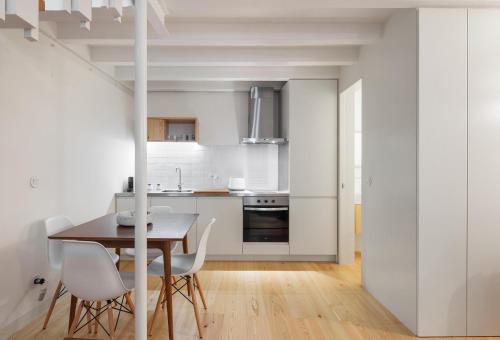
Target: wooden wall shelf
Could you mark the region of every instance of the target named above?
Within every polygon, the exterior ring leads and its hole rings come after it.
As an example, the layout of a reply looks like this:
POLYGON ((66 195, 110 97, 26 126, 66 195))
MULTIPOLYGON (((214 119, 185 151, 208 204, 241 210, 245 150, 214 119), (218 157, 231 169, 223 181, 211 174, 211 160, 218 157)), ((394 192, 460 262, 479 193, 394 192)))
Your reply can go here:
POLYGON ((148 141, 177 142, 198 142, 198 120, 195 118, 177 117, 159 118, 153 117, 155 118, 148 118, 148 141))

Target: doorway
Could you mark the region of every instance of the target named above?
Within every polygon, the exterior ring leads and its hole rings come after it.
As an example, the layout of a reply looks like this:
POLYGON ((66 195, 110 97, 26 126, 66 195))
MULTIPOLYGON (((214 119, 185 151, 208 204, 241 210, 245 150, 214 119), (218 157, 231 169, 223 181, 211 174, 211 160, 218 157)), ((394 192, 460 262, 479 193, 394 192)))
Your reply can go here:
POLYGON ((362 231, 361 214, 362 204, 361 206, 362 184, 361 176, 362 172, 362 79, 356 82, 340 94, 339 129, 339 200, 338 261, 339 264, 351 264, 355 262, 356 255, 361 256, 362 250, 362 240, 361 235, 362 231))

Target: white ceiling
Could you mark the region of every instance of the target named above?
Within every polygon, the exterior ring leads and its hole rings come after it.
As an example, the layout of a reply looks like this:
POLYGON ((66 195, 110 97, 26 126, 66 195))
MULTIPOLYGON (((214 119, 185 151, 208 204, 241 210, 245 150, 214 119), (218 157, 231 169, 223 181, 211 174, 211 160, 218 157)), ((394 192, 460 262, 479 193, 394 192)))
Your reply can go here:
MULTIPOLYGON (((161 7, 153 23, 150 19, 149 40, 149 74, 151 90, 204 89, 211 90, 246 87, 248 83, 239 86, 233 85, 238 81, 274 81, 281 82, 291 77, 323 77, 336 76, 339 66, 356 63, 360 46, 377 42, 382 37, 384 22, 396 11, 403 8, 432 7, 459 7, 500 6, 500 0, 269 0, 148 0, 161 7), (212 83, 219 82, 220 87, 212 83)), ((98 16, 92 21, 90 32, 80 29, 77 22, 60 21, 57 25, 56 34, 59 39, 80 51, 85 47, 93 63, 113 72, 115 77, 129 87, 133 81, 134 8, 125 8, 121 24, 98 16)))

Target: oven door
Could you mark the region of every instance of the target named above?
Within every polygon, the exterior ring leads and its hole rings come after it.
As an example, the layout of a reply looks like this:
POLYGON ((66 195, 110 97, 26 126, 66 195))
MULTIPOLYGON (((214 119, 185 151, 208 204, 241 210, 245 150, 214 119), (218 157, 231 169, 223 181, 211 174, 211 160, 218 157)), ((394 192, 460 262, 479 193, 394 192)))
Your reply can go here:
POLYGON ((278 207, 244 206, 244 233, 243 238, 244 242, 289 242, 289 208, 284 206, 278 207))

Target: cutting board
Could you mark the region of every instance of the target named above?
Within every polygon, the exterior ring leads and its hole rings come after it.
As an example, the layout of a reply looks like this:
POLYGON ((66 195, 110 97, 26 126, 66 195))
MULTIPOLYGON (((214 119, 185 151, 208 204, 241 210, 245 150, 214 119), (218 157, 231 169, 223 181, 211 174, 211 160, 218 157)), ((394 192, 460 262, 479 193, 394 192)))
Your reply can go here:
POLYGON ((194 191, 194 194, 198 196, 228 196, 229 194, 229 190, 227 189, 207 189, 205 190, 201 189, 203 190, 198 190, 194 191))

